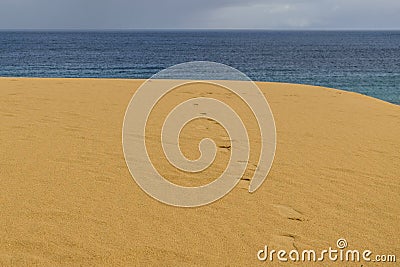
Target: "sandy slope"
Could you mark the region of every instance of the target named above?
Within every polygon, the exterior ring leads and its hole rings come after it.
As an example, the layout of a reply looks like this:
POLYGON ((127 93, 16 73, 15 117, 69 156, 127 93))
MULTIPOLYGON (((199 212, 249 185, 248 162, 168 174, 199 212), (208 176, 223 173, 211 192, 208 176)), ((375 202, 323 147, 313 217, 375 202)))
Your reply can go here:
MULTIPOLYGON (((267 245, 274 249, 326 249, 330 246, 334 247, 338 238, 345 237, 352 249, 368 249, 381 254, 395 254, 400 262, 400 107, 357 94, 316 87, 296 85, 259 83, 275 116, 278 138, 276 158, 269 176, 260 189, 254 195, 247 192, 248 181, 244 180, 227 196, 213 204, 201 208, 189 209, 171 207, 160 203, 145 194, 131 178, 123 157, 121 142, 121 129, 125 110, 131 97, 142 81, 126 80, 61 79, 22 79, 0 78, 0 85, 0 228, 0 265, 55 265, 132 265, 137 264, 192 265, 272 265, 268 262, 259 263, 256 256, 257 251, 267 245)), ((185 128, 183 132, 183 152, 194 159, 198 153, 190 138, 200 138, 210 126, 222 156, 216 163, 216 170, 191 183, 205 183, 210 174, 219 172, 229 151, 224 148, 226 141, 225 132, 209 122, 200 121, 198 126, 185 128)), ((154 159, 176 183, 180 183, 159 156, 154 159)), ((207 92, 218 98, 223 92, 207 92)), ((155 145, 152 153, 158 153, 155 145)), ((333 264, 325 261, 324 266, 333 264)))

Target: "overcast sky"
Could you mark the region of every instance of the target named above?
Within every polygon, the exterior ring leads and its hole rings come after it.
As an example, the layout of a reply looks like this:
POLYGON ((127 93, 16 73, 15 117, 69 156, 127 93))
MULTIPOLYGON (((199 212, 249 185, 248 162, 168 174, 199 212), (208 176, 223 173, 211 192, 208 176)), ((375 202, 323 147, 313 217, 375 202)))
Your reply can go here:
POLYGON ((143 1, 129 0, 0 0, 0 29, 162 29, 213 28, 217 29, 228 28, 285 29, 400 29, 400 0, 229 0, 147 0, 143 1))

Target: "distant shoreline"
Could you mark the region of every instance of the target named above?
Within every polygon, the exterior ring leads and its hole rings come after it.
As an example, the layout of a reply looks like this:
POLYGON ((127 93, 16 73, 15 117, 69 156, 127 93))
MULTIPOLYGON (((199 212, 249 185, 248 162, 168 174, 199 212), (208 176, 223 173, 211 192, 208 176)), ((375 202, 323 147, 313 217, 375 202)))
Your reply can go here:
POLYGON ((18 31, 0 32, 0 76, 11 77, 30 77, 113 78, 145 79, 166 68, 179 63, 194 61, 211 61, 226 64, 239 70, 255 81, 280 82, 298 84, 309 84, 357 92, 400 105, 400 67, 398 63, 400 31, 282 31, 248 30, 159 30, 109 31, 18 31))

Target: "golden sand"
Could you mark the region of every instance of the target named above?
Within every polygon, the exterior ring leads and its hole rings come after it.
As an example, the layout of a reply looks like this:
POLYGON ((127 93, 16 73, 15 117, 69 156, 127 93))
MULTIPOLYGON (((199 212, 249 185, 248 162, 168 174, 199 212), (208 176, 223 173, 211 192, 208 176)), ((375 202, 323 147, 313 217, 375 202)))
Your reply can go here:
MULTIPOLYGON (((258 83, 269 102, 276 121, 277 133, 277 148, 275 160, 270 173, 263 185, 253 195, 247 192, 251 172, 251 165, 244 178, 230 194, 213 204, 198 208, 178 208, 159 203, 141 190, 132 178, 125 163, 121 141, 121 133, 125 110, 133 94, 142 81, 134 80, 68 79, 24 79, 0 78, 0 185, 0 265, 171 265, 218 265, 259 266, 283 265, 278 262, 258 262, 256 253, 266 245, 273 249, 325 249, 336 246, 336 239, 345 238, 351 249, 369 249, 375 253, 400 255, 400 107, 362 95, 337 90, 302 85, 258 83)), ((229 144, 223 129, 209 121, 199 121, 198 125, 186 126, 182 132, 182 151, 190 158, 198 158, 197 142, 208 133, 215 138, 221 155, 216 160, 215 169, 192 181, 180 176, 165 163, 162 157, 153 156, 152 160, 174 182, 189 185, 207 183, 211 174, 220 172, 229 154, 229 144)), ((229 93, 205 92, 216 98, 230 99, 229 93)), ((347 264, 325 261, 322 266, 342 266, 347 264)), ((149 146, 154 156, 160 153, 159 146, 149 146)), ((250 127, 250 135, 257 131, 250 127)), ((308 266, 313 264, 299 263, 308 266)))

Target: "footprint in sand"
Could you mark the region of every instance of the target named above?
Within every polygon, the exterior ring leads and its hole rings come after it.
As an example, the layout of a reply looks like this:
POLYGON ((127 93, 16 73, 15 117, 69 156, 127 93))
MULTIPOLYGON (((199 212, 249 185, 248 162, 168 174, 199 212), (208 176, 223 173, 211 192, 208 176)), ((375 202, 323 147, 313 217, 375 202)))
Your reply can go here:
POLYGON ((278 211, 281 216, 291 220, 300 221, 305 221, 306 219, 304 215, 301 212, 297 211, 291 207, 290 206, 280 205, 274 204, 276 205, 273 205, 278 211))
POLYGON ((291 248, 297 249, 296 245, 295 244, 295 236, 291 234, 284 234, 280 235, 275 235, 272 237, 271 244, 273 244, 276 248, 280 248, 293 249, 291 248))

